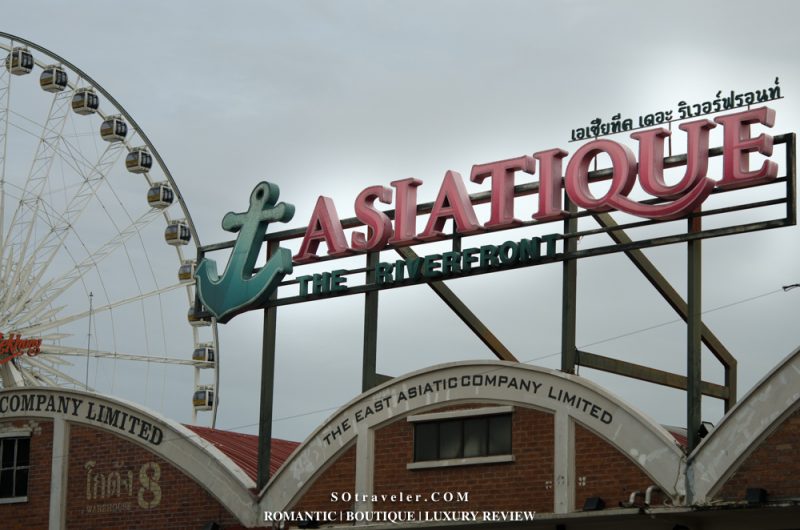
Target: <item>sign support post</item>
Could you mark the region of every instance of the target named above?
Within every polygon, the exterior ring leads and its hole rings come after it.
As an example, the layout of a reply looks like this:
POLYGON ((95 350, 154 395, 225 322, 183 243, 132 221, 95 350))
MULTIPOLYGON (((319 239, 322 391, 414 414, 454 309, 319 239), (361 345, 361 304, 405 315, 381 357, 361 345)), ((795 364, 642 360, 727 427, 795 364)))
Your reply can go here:
MULTIPOLYGON (((696 448, 700 441, 699 432, 702 419, 701 406, 702 395, 701 386, 702 323, 701 319, 702 259, 702 243, 700 238, 688 241, 687 258, 688 315, 687 322, 687 426, 688 449, 690 453, 696 448)), ((688 227, 690 233, 701 231, 701 218, 698 214, 689 218, 688 227)))
MULTIPOLYGON (((260 403, 257 486, 259 490, 263 489, 269 481, 270 474, 274 382, 277 318, 277 306, 267 306, 264 310, 262 349, 262 357, 260 403)), ((267 247, 267 260, 278 251, 278 241, 270 241, 267 247)), ((269 297, 273 300, 278 296, 276 292, 269 297)))
MULTIPOLYGON (((365 292, 364 321, 362 378, 362 392, 365 392, 378 384, 377 369, 377 345, 378 311, 379 295, 378 291, 365 292)), ((366 284, 375 283, 375 269, 379 261, 379 252, 369 252, 366 257, 366 284)))
MULTIPOLYGON (((577 259, 564 259, 563 265, 562 282, 562 341, 561 370, 566 373, 574 373, 577 357, 576 337, 577 303, 577 259)), ((577 233, 578 219, 573 215, 569 215, 564 222, 564 239, 563 248, 565 256, 573 254, 577 251, 577 239, 573 234, 577 233)), ((564 195, 565 207, 570 214, 577 213, 577 206, 570 200, 565 191, 564 195)))
MULTIPOLYGON (((701 338, 704 344, 722 365, 725 376, 724 386, 701 381, 701 394, 724 400, 724 412, 730 410, 736 402, 737 361, 716 335, 701 320, 701 338)), ((686 377, 657 370, 652 368, 616 360, 581 351, 578 352, 580 365, 621 375, 632 377, 683 390, 687 389, 686 377)), ((664 299, 688 325, 688 305, 684 299, 640 249, 625 251, 627 256, 664 299)), ((603 227, 609 229, 608 235, 619 245, 630 245, 633 241, 608 213, 594 213, 593 218, 603 227)))

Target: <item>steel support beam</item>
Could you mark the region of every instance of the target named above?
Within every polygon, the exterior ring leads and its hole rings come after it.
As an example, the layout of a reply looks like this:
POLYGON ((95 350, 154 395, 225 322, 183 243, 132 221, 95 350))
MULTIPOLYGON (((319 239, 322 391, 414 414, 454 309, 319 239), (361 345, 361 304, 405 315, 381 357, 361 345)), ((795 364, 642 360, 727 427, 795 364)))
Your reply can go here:
MULTIPOLYGON (((688 291, 687 302, 688 307, 687 330, 687 428, 688 448, 689 454, 696 448, 700 441, 699 429, 702 421, 701 366, 702 343, 701 339, 702 281, 702 240, 693 240, 688 242, 687 263, 687 287, 688 291)), ((689 232, 696 232, 701 230, 701 221, 699 217, 689 218, 688 225, 689 232)))
MULTIPOLYGON (((273 406, 274 376, 276 346, 277 308, 273 306, 264 309, 262 348, 262 355, 259 427, 257 485, 259 491, 265 487, 270 478, 270 472, 273 406)), ((269 242, 267 248, 267 260, 278 250, 279 242, 269 242)), ((278 290, 270 297, 275 299, 278 290)))
MULTIPOLYGON (((562 313, 561 336, 561 370, 566 373, 574 373, 577 359, 576 335, 577 315, 577 259, 565 259, 562 265, 562 313)), ((578 232, 578 220, 573 214, 564 220, 564 254, 570 255, 577 251, 577 238, 570 235, 578 232)), ((564 191, 564 204, 570 214, 577 213, 577 206, 572 202, 564 191)))
MULTIPOLYGON (((585 367, 641 380, 685 391, 688 387, 687 377, 677 374, 637 364, 579 350, 578 355, 579 365, 585 367)), ((727 399, 730 390, 722 385, 703 381, 700 386, 702 394, 721 399, 727 399)))
MULTIPOLYGON (((478 337, 499 359, 507 361, 520 362, 506 347, 460 299, 455 293, 441 281, 431 281, 427 283, 434 291, 450 308, 478 337)), ((414 259, 419 257, 410 247, 402 247, 395 250, 405 259, 414 259)))
POLYGON ((797 216, 796 211, 796 159, 795 155, 796 133, 791 133, 786 135, 786 143, 787 199, 786 207, 787 211, 787 219, 791 225, 795 225, 797 216))
POLYGON ((388 375, 377 373, 375 375, 375 384, 372 386, 377 386, 384 383, 385 382, 390 380, 394 378, 393 377, 388 375))
MULTIPOLYGON (((640 249, 624 251, 626 255, 684 321, 688 320, 688 304, 640 249)), ((725 411, 730 410, 736 402, 737 396, 737 361, 730 352, 707 326, 701 322, 701 329, 702 341, 723 366, 724 370, 725 385, 728 389, 728 396, 725 400, 725 411)), ((594 219, 602 226, 606 228, 614 228, 618 225, 610 215, 606 213, 593 214, 594 219)), ((627 244, 632 242, 631 238, 622 230, 612 230, 607 233, 617 244, 627 244)))
MULTIPOLYGON (((379 291, 365 292, 363 347, 362 378, 362 393, 379 384, 376 371, 377 363, 377 344, 379 291)), ((379 255, 376 251, 366 255, 366 280, 368 284, 375 283, 375 269, 379 261, 379 255)))

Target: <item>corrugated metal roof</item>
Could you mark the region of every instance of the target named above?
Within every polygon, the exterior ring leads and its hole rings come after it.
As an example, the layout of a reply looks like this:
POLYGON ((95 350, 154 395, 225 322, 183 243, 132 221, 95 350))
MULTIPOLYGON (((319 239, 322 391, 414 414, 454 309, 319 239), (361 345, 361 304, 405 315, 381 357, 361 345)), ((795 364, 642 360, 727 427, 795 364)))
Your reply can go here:
MULTIPOLYGON (((211 443, 230 458, 253 480, 257 482, 258 456, 258 436, 191 425, 184 425, 207 441, 211 443)), ((271 477, 287 459, 300 443, 273 438, 271 442, 270 475, 271 477)))
MULTIPOLYGON (((252 480, 257 481, 258 457, 258 436, 191 425, 184 425, 207 441, 213 444, 236 463, 252 480)), ((301 443, 273 438, 271 444, 270 477, 274 474, 301 443)), ((687 447, 686 429, 671 426, 664 426, 682 447, 687 447)))
POLYGON ((682 448, 686 449, 688 446, 688 441, 687 432, 686 428, 679 427, 667 425, 662 425, 673 437, 678 443, 682 448))

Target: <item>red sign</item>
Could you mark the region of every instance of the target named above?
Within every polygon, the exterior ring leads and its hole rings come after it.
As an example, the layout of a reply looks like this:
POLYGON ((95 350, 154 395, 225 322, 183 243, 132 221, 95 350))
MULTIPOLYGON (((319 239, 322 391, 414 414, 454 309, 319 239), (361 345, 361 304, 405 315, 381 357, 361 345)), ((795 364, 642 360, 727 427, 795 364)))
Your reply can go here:
POLYGON ((777 163, 767 159, 756 169, 750 170, 749 154, 755 152, 770 158, 773 150, 773 137, 766 134, 751 136, 751 124, 773 127, 775 118, 775 110, 762 107, 717 117, 713 120, 701 119, 678 125, 687 135, 687 160, 684 176, 675 184, 667 184, 663 176, 664 141, 672 132, 660 127, 632 133, 631 137, 639 142, 638 161, 630 147, 608 139, 596 139, 580 147, 569 160, 562 174, 562 164, 569 153, 557 148, 505 160, 474 165, 469 180, 479 184, 491 179, 491 215, 483 224, 478 221, 462 177, 458 172, 447 170, 424 230, 416 232, 417 189, 422 183, 420 179, 410 178, 390 182, 391 188, 379 185, 366 188, 357 197, 354 206, 356 217, 368 227, 367 233, 353 232, 349 246, 332 198, 319 197, 294 262, 303 263, 317 259, 317 248, 322 241, 327 245, 328 255, 342 256, 355 252, 378 251, 390 244, 400 246, 442 239, 445 222, 452 218, 456 233, 464 235, 515 227, 522 222, 515 216, 514 191, 516 173, 539 174, 538 205, 531 218, 540 221, 550 221, 564 217, 562 185, 572 203, 587 210, 599 212, 614 210, 649 219, 670 220, 686 216, 699 207, 714 188, 727 189, 747 187, 775 179, 778 173, 777 163), (596 156, 604 153, 611 159, 612 173, 608 190, 598 198, 589 188, 589 166, 596 156), (715 181, 707 177, 709 153, 709 133, 718 123, 723 129, 723 162, 722 179, 715 181), (638 180, 643 191, 665 202, 652 204, 635 201, 628 196, 638 180), (393 195, 395 206, 394 224, 386 213, 377 209, 374 203, 392 204, 393 195))
POLYGON ((16 357, 26 354, 33 356, 37 355, 40 351, 42 339, 22 339, 20 334, 11 333, 7 339, 4 334, 0 332, 0 364, 3 364, 16 357))

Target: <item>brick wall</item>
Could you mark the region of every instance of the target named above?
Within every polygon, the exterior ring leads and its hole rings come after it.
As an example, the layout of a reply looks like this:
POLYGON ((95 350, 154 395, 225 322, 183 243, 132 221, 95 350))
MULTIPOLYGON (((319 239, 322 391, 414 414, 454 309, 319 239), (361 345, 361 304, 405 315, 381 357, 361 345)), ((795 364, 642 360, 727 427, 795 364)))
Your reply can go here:
MULTIPOLYGON (((373 510, 380 511, 409 510, 415 511, 518 510, 553 511, 553 495, 551 483, 553 476, 553 416, 547 413, 517 407, 513 413, 512 430, 512 451, 516 460, 510 463, 492 464, 416 470, 406 470, 406 464, 413 462, 413 425, 403 418, 375 432, 374 494, 395 494, 400 492, 428 496, 434 492, 468 492, 468 503, 444 502, 418 504, 381 502, 374 503, 373 510)), ((330 492, 355 493, 355 445, 340 457, 317 479, 309 490, 292 509, 296 511, 312 510, 348 511, 353 509, 353 502, 330 502, 330 492)), ((486 404, 469 404, 439 408, 433 412, 480 407, 486 404)))
POLYGON ((784 497, 800 497, 800 459, 797 454, 800 449, 800 410, 791 415, 749 455, 725 484, 716 497, 725 500, 744 500, 747 487, 758 487, 767 490, 771 501, 784 497))
MULTIPOLYGON (((628 502, 631 493, 635 491, 643 492, 654 482, 635 463, 609 443, 577 423, 575 429, 575 478, 576 482, 575 509, 581 510, 587 497, 601 497, 609 509, 619 507, 619 502, 628 502)), ((653 496, 652 505, 662 503, 660 495, 653 496)))
POLYGON ((314 483, 292 510, 296 512, 303 511, 353 511, 353 500, 345 501, 331 502, 331 492, 346 492, 351 494, 355 492, 355 458, 356 448, 354 444, 333 462, 314 483))
POLYGON ((208 522, 215 521, 224 528, 239 527, 238 521, 201 487, 177 469, 140 446, 132 444, 113 434, 78 425, 71 425, 66 520, 68 529, 94 530, 131 529, 187 530, 200 529, 208 522))
MULTIPOLYGON (((401 493, 430 497, 433 492, 468 492, 468 503, 448 502, 429 503, 374 502, 373 509, 377 511, 400 511, 525 510, 546 513, 553 512, 554 419, 551 414, 518 406, 514 409, 512 423, 512 450, 515 462, 409 470, 405 466, 413 461, 413 424, 401 419, 375 431, 374 494, 401 493)), ((618 507, 620 502, 627 502, 633 491, 644 492, 653 482, 637 464, 609 443, 577 423, 575 427, 576 510, 581 510, 586 497, 601 497, 609 508, 618 507)), ((326 510, 340 511, 352 509, 352 503, 332 503, 329 496, 332 491, 354 492, 355 447, 352 447, 329 468, 319 478, 293 510, 326 510)), ((444 407, 430 412, 439 412, 481 406, 472 404, 444 407)), ((663 504, 663 497, 656 492, 651 500, 654 505, 663 504)))
MULTIPOLYGON (((0 504, 0 526, 5 530, 23 530, 48 527, 52 452, 53 425, 52 421, 37 420, 31 438, 28 498, 28 502, 9 504, 0 504)), ((16 422, 14 427, 22 427, 25 422, 16 422)))
MULTIPOLYGON (((379 502, 374 504, 374 510, 454 511, 471 510, 532 510, 543 512, 553 512, 553 494, 551 484, 553 477, 553 416, 544 412, 516 407, 512 419, 512 452, 515 462, 412 470, 406 470, 406 464, 413 462, 413 424, 401 419, 377 431, 375 439, 375 457, 374 490, 376 494, 405 492, 429 497, 432 492, 465 492, 469 494, 468 503, 444 502, 418 504, 379 502)), ((452 410, 454 406, 439 410, 452 410)))

